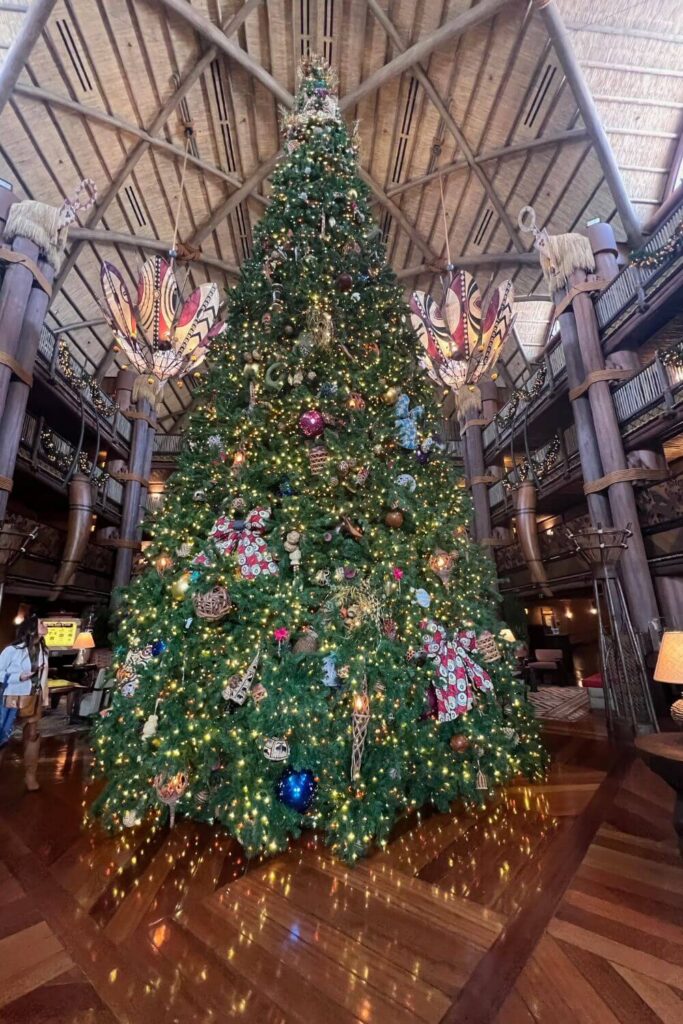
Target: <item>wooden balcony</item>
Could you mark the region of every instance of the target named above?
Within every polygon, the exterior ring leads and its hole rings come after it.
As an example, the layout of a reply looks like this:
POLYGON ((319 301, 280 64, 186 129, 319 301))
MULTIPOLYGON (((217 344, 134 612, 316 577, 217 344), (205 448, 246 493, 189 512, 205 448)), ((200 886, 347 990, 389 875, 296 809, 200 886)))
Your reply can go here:
POLYGON ((46 485, 52 490, 66 496, 68 485, 74 473, 80 472, 90 476, 94 487, 93 511, 110 523, 117 523, 120 519, 123 496, 123 485, 93 464, 87 455, 50 427, 46 426, 40 417, 27 413, 24 420, 16 468, 46 485))
MULTIPOLYGON (((30 403, 34 408, 38 405, 63 416, 65 411, 76 430, 82 421, 87 432, 97 436, 110 453, 127 459, 132 431, 132 424, 118 409, 116 405, 107 395, 100 391, 96 399, 89 384, 80 387, 69 382, 62 369, 59 358, 59 336, 44 326, 41 335, 34 373, 35 381, 30 403)), ((79 354, 69 349, 71 371, 81 380, 86 377, 86 368, 79 354)))
MULTIPOLYGON (((593 300, 604 349, 606 354, 628 343, 632 346, 645 340, 672 315, 680 301, 677 295, 683 286, 683 254, 674 255, 659 267, 643 268, 628 266, 593 300)), ((528 444, 540 445, 550 431, 566 426, 570 419, 564 354, 559 335, 524 388, 535 393, 529 402, 508 402, 483 431, 486 463, 491 464, 513 446, 518 452, 523 447, 525 434, 528 444)), ((646 251, 655 252, 672 237, 683 215, 683 198, 667 216, 645 246, 646 251)))
MULTIPOLYGON (((613 394, 617 416, 627 450, 637 449, 654 436, 663 439, 679 430, 683 415, 683 371, 657 360, 614 389, 613 394)), ((526 462, 531 461, 533 466, 542 466, 556 436, 560 439, 559 451, 553 463, 538 480, 539 494, 543 511, 554 511, 552 497, 582 494, 582 481, 575 424, 555 433, 547 443, 526 454, 526 462)), ((489 489, 489 498, 493 517, 498 523, 512 514, 512 488, 528 475, 528 470, 515 467, 489 489)))

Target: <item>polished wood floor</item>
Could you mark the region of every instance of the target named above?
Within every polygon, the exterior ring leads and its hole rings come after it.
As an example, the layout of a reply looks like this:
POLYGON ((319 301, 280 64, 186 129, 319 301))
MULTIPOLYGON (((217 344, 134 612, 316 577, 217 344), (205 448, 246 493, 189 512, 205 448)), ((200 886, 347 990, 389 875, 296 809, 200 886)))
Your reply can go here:
POLYGON ((683 868, 670 821, 673 793, 639 761, 608 746, 601 730, 590 723, 556 728, 546 734, 554 763, 544 785, 511 787, 484 810, 421 815, 402 822, 391 843, 352 871, 333 859, 309 836, 284 856, 247 865, 236 843, 224 835, 180 821, 172 832, 140 827, 114 839, 81 828, 86 795, 87 752, 81 739, 46 741, 39 794, 23 794, 18 756, 12 751, 0 773, 0 1022, 43 1024, 132 1024, 240 1021, 270 1024, 453 1022, 459 1024, 681 1024, 683 1020, 683 868))

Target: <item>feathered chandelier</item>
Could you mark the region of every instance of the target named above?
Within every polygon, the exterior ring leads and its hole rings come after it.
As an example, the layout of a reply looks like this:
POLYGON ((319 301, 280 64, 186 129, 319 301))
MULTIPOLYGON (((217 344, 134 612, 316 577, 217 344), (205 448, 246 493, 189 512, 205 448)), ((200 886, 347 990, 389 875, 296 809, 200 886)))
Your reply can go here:
POLYGON ((104 314, 112 330, 115 340, 139 375, 133 386, 133 399, 146 398, 153 406, 159 402, 166 382, 172 378, 181 378, 201 365, 213 340, 224 328, 224 323, 217 319, 220 306, 219 287, 213 283, 202 284, 183 301, 175 272, 179 221, 190 142, 193 134, 192 126, 188 124, 185 130, 185 150, 172 242, 167 258, 155 255, 143 264, 137 281, 136 302, 132 301, 122 274, 109 262, 103 260, 100 277, 104 300, 104 314))
POLYGON ((483 315, 480 289, 474 279, 465 269, 454 272, 440 307, 430 295, 422 291, 413 292, 410 300, 411 320, 423 349, 419 363, 436 384, 454 392, 458 414, 462 417, 471 412, 480 409, 481 397, 477 384, 484 375, 492 371, 513 323, 514 290, 511 280, 504 281, 494 292, 483 315))
POLYGON ((158 402, 166 382, 171 378, 180 378, 199 367, 205 358, 212 341, 224 328, 223 321, 217 320, 220 302, 218 285, 212 283, 200 285, 186 300, 182 300, 172 261, 156 255, 143 264, 137 283, 136 304, 132 302, 127 286, 119 270, 108 261, 103 262, 100 275, 105 304, 104 312, 114 335, 115 340, 139 375, 134 384, 133 398, 145 397, 154 405, 158 402))

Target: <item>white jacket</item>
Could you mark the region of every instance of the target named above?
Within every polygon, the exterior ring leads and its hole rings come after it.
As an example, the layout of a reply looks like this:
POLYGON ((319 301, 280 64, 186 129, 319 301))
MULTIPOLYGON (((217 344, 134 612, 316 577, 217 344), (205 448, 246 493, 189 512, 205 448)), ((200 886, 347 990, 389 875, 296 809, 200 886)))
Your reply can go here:
MULTIPOLYGON (((5 690, 5 695, 27 695, 31 693, 33 680, 29 679, 21 681, 19 676, 31 673, 31 661, 27 648, 22 646, 9 645, 0 654, 0 688, 7 677, 7 686, 5 690)), ((41 652, 38 668, 40 673, 38 677, 43 693, 43 700, 47 699, 48 658, 45 654, 41 652)))

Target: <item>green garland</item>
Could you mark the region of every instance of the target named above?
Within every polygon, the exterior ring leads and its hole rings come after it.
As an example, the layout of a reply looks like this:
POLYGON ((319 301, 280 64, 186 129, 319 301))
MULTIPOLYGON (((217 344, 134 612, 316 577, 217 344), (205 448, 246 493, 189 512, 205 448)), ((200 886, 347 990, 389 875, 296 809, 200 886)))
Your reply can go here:
POLYGON ((629 261, 632 266, 651 269, 662 266, 672 258, 683 252, 683 220, 678 223, 669 239, 661 246, 652 252, 648 251, 646 246, 629 254, 629 261))
POLYGON ((71 388, 75 391, 86 391, 89 387, 92 404, 98 413, 103 416, 109 416, 116 410, 117 406, 101 389, 99 384, 93 375, 87 373, 83 370, 77 370, 74 366, 68 343, 61 338, 58 343, 58 365, 61 373, 71 388))

